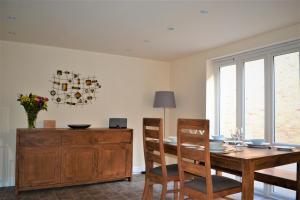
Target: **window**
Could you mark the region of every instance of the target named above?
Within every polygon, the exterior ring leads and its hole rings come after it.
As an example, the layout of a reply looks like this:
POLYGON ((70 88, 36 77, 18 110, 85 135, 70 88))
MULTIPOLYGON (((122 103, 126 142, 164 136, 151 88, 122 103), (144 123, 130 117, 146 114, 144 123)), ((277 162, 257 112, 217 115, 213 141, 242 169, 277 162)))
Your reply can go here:
MULTIPOLYGON (((300 40, 296 40, 285 43, 216 60, 215 66, 216 80, 215 85, 217 85, 215 99, 216 104, 215 107, 215 122, 214 127, 216 127, 215 134, 220 133, 228 137, 235 127, 243 128, 244 139, 263 138, 269 143, 288 144, 300 147, 300 44, 300 40)), ((263 192, 269 196, 282 199, 290 199, 295 198, 295 193, 283 188, 264 185, 255 183, 258 188, 263 189, 263 192)), ((283 166, 285 170, 288 167, 283 166)))
POLYGON ((299 124, 300 116, 300 96, 299 57, 299 52, 295 52, 276 56, 274 58, 274 69, 275 101, 275 142, 281 143, 294 144, 300 144, 300 122, 299 124))
POLYGON ((229 137, 230 137, 231 131, 236 125, 236 117, 235 112, 236 114, 236 65, 231 65, 229 66, 225 66, 220 68, 220 131, 224 136, 229 137))
POLYGON ((262 138, 271 143, 279 143, 295 145, 300 145, 300 69, 299 65, 300 55, 300 40, 293 41, 261 49, 232 56, 217 60, 215 66, 218 68, 214 71, 218 73, 216 83, 218 86, 216 90, 216 107, 215 120, 216 134, 220 133, 229 138, 235 127, 243 128, 243 137, 247 139, 262 138))
POLYGON ((257 60, 251 61, 244 63, 244 71, 245 89, 244 87, 245 95, 245 104, 244 108, 245 122, 245 138, 247 139, 260 138, 264 138, 264 98, 264 59, 257 60))

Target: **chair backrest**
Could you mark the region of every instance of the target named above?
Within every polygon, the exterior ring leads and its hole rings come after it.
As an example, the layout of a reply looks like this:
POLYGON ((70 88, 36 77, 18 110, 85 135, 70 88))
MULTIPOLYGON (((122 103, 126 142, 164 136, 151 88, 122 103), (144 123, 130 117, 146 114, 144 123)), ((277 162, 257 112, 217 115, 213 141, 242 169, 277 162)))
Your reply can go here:
POLYGON ((177 139, 178 145, 177 150, 178 158, 179 174, 181 182, 181 186, 183 186, 185 178, 185 172, 190 173, 195 175, 204 177, 206 180, 207 191, 207 195, 211 195, 212 193, 211 165, 210 162, 209 139, 209 121, 202 119, 178 119, 177 128, 177 139))
POLYGON ((146 173, 150 173, 149 172, 152 168, 153 170, 154 164, 159 164, 162 168, 162 175, 166 178, 167 174, 164 149, 163 138, 163 128, 162 119, 160 118, 143 118, 143 135, 144 153, 146 169, 146 173))

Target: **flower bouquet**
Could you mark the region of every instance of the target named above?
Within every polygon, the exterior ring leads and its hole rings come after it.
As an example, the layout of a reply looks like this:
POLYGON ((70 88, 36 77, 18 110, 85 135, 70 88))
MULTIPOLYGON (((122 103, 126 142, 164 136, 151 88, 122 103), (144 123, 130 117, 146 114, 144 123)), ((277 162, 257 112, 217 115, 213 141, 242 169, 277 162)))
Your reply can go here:
POLYGON ((35 125, 38 113, 41 110, 47 110, 47 105, 48 99, 47 97, 43 97, 36 95, 30 93, 29 95, 24 95, 20 94, 17 100, 17 101, 21 102, 20 103, 24 108, 27 114, 28 126, 28 128, 35 128, 35 125))

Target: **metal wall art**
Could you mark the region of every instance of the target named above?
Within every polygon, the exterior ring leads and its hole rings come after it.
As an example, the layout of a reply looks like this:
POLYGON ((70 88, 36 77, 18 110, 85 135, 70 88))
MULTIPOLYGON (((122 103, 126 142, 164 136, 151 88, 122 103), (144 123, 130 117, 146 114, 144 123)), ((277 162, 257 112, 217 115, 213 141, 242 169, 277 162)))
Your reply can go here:
POLYGON ((51 96, 52 101, 57 104, 66 104, 74 106, 79 105, 83 105, 88 104, 97 99, 96 98, 97 89, 102 88, 95 76, 89 77, 84 78, 78 73, 67 71, 57 70, 56 74, 53 75, 51 80, 52 86, 51 90, 49 91, 51 96))

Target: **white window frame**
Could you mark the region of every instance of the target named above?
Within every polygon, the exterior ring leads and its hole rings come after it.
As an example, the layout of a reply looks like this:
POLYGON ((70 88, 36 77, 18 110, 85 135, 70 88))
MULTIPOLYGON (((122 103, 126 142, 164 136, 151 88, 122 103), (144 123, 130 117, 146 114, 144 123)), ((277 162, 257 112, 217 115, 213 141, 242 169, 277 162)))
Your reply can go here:
MULTIPOLYGON (((272 144, 284 145, 288 145, 290 144, 275 143, 275 106, 274 95, 275 87, 274 80, 275 82, 274 65, 274 57, 277 56, 290 53, 297 52, 300 54, 300 39, 298 39, 293 41, 282 43, 259 49, 250 51, 243 53, 219 59, 213 60, 214 65, 215 86, 215 129, 214 131, 215 135, 220 134, 220 68, 225 67, 229 65, 236 65, 236 95, 237 93, 236 102, 236 127, 245 127, 245 84, 244 63, 247 62, 260 59, 264 59, 264 79, 265 85, 264 83, 265 90, 264 94, 265 104, 265 111, 264 115, 265 119, 264 128, 265 133, 264 134, 266 141, 272 144)), ((273 192, 274 187, 266 184, 264 184, 264 188, 262 192, 266 195, 269 195, 274 197, 278 197, 278 193, 273 192)), ((299 145, 292 145, 300 147, 300 143, 299 145)), ((300 62, 300 55, 299 57, 299 64, 300 62)), ((245 135, 242 136, 244 139, 245 135)), ((300 69, 299 74, 300 76, 300 69)))
POLYGON ((236 95, 237 93, 236 101, 236 127, 245 127, 245 93, 245 84, 244 63, 247 62, 260 59, 264 59, 264 71, 265 81, 264 85, 265 89, 264 97, 265 101, 265 111, 264 118, 265 116, 264 132, 265 140, 273 144, 275 142, 274 117, 274 88, 274 56, 295 52, 300 52, 300 39, 292 41, 278 44, 263 48, 242 53, 214 60, 213 61, 215 69, 214 68, 215 83, 216 87, 215 88, 215 128, 214 132, 216 135, 220 133, 220 68, 225 67, 229 65, 236 65, 236 95))

